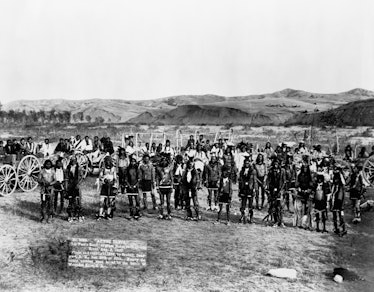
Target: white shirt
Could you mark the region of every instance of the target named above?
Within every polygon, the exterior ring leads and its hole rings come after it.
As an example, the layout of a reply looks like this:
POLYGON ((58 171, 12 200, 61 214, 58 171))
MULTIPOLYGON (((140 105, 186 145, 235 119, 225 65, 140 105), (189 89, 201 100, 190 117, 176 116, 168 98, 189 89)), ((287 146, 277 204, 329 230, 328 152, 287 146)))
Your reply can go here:
POLYGON ((202 152, 195 152, 194 159, 196 159, 201 160, 204 164, 207 163, 207 158, 205 152, 201 151, 202 152))
POLYGON ((44 156, 45 157, 49 156, 53 154, 53 150, 51 144, 49 144, 43 143, 40 149, 40 151, 44 156))
POLYGON ((182 165, 177 165, 176 171, 175 172, 175 176, 181 176, 183 172, 183 168, 182 165))
POLYGON ((163 152, 167 154, 171 154, 169 155, 174 156, 174 151, 172 147, 168 146, 169 147, 165 147, 163 152))
POLYGON ((125 150, 127 155, 131 155, 135 152, 135 148, 129 145, 125 148, 125 150))
POLYGON ((91 139, 89 139, 88 142, 85 140, 84 141, 83 145, 84 144, 83 152, 84 151, 92 151, 93 149, 93 143, 91 139))
POLYGON ((187 153, 186 151, 186 155, 191 158, 191 157, 195 157, 196 151, 195 149, 190 149, 187 153))
POLYGON ((187 175, 187 182, 190 183, 192 178, 192 170, 188 170, 187 175))
POLYGON ((59 182, 63 182, 64 180, 64 176, 63 169, 60 169, 56 168, 55 172, 56 180, 59 182))

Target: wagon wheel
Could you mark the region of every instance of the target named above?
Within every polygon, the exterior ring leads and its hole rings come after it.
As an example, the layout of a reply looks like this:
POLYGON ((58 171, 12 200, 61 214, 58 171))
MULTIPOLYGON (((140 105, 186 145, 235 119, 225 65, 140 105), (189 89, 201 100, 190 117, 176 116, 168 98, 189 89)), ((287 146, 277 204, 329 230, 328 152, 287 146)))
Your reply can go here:
POLYGON ((41 170, 41 165, 39 161, 36 156, 30 155, 28 155, 23 158, 22 159, 19 164, 17 170, 18 182, 19 186, 23 191, 28 192, 32 191, 36 189, 38 185, 38 177, 41 170))
POLYGON ((80 152, 77 152, 73 155, 76 157, 78 165, 82 172, 82 175, 83 179, 87 177, 89 170, 89 162, 88 158, 84 153, 80 152))
POLYGON ((3 196, 7 196, 12 194, 15 190, 17 186, 17 175, 16 171, 14 167, 10 165, 4 165, 0 167, 0 194, 3 196))
POLYGON ((367 158, 364 163, 363 166, 363 176, 366 182, 372 186, 374 186, 374 156, 370 156, 372 157, 367 158))

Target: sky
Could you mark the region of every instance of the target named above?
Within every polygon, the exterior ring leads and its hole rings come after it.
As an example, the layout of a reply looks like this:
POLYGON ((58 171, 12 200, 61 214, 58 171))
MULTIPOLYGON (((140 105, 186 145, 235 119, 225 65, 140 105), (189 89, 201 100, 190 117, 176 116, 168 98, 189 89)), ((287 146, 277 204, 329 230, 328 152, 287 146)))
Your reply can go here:
POLYGON ((187 94, 215 94, 229 96, 269 93, 287 88, 299 89, 317 93, 333 93, 346 91, 358 87, 374 91, 374 1, 370 0, 157 0, 63 0, 1 0, 0 5, 0 103, 21 99, 35 99, 56 98, 79 99, 93 98, 148 99, 187 94))

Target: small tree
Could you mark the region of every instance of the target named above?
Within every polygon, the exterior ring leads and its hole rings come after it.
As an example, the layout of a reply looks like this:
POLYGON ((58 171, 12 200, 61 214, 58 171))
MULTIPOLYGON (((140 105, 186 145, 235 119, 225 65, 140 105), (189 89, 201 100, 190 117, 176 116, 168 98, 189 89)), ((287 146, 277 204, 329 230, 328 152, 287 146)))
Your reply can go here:
POLYGON ((90 123, 92 118, 91 117, 90 115, 86 115, 86 117, 85 118, 88 123, 90 123))

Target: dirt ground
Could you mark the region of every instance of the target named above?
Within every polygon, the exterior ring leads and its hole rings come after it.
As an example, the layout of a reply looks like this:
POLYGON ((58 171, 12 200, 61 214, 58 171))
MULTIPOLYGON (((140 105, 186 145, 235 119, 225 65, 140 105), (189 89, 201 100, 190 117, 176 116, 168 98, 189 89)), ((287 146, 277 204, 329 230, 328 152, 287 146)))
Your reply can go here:
MULTIPOLYGON (((128 211, 127 198, 121 196, 118 201, 118 209, 113 221, 95 221, 98 203, 98 199, 94 186, 95 177, 86 179, 83 189, 83 204, 86 220, 82 223, 69 223, 64 218, 56 218, 52 224, 39 224, 39 192, 25 193, 16 193, 8 197, 0 197, 0 291, 201 291, 373 291, 374 283, 374 260, 373 233, 374 212, 364 212, 361 225, 350 225, 351 214, 349 209, 345 214, 349 223, 348 236, 340 238, 332 234, 331 217, 328 227, 330 233, 324 234, 291 228, 291 215, 287 211, 285 218, 287 228, 275 228, 266 226, 261 219, 266 215, 266 211, 255 211, 256 224, 239 225, 239 204, 236 192, 232 210, 232 226, 212 224, 216 218, 216 213, 203 211, 203 220, 199 222, 187 222, 183 220, 185 213, 181 211, 173 211, 173 221, 157 221, 157 211, 148 212, 138 221, 127 221, 128 211), (75 237, 146 240, 148 245, 147 267, 140 271, 80 269, 67 268, 66 261, 67 246, 66 239, 75 237), (342 266, 359 274, 364 280, 339 284, 332 281, 332 268, 342 266), (265 275, 270 268, 295 268, 299 274, 297 280, 288 280, 273 278, 265 275)), ((199 192, 199 202, 203 209, 206 205, 206 190, 199 192)))

